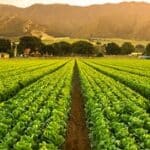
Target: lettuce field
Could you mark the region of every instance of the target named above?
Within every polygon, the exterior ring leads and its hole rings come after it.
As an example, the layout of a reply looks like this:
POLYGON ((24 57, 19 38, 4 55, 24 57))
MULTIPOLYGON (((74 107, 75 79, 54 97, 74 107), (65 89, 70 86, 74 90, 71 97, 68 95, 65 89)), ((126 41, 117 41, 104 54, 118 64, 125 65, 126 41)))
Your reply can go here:
POLYGON ((150 150, 150 60, 143 60, 124 58, 120 59, 116 58, 62 58, 56 59, 20 59, 0 60, 0 150, 150 150))

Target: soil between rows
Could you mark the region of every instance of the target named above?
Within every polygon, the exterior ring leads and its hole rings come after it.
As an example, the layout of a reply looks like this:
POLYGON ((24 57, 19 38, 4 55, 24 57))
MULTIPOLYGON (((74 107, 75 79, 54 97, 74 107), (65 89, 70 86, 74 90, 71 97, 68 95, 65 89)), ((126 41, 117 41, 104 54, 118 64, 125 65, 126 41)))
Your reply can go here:
POLYGON ((84 108, 84 103, 81 91, 79 76, 79 73, 77 63, 75 63, 74 70, 72 85, 72 101, 71 108, 70 119, 69 119, 67 132, 66 139, 64 146, 64 150, 90 150, 90 142, 88 136, 88 130, 86 126, 86 122, 84 108))

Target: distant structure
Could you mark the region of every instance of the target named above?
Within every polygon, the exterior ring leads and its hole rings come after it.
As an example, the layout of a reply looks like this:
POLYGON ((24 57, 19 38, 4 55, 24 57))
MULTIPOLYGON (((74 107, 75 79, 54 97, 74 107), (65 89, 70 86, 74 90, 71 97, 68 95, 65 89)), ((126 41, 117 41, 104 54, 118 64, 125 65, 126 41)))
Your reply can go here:
POLYGON ((25 50, 24 48, 23 55, 25 57, 29 57, 31 49, 30 48, 26 48, 25 50))
POLYGON ((11 56, 7 53, 2 53, 4 52, 0 53, 0 58, 9 58, 11 56))
POLYGON ((11 48, 13 52, 14 57, 17 57, 17 43, 16 42, 12 42, 11 44, 11 48))
POLYGON ((150 56, 139 56, 140 59, 150 59, 150 56))
POLYGON ((128 55, 131 56, 138 56, 136 57, 141 56, 144 54, 141 52, 134 52, 128 55))
POLYGON ((31 56, 34 57, 40 57, 41 55, 41 54, 37 49, 36 51, 31 53, 31 56))
POLYGON ((35 50, 35 51, 31 53, 31 49, 29 48, 25 48, 27 49, 24 49, 23 53, 23 57, 31 57, 29 56, 34 57, 40 57, 41 55, 41 53, 37 50, 35 50))

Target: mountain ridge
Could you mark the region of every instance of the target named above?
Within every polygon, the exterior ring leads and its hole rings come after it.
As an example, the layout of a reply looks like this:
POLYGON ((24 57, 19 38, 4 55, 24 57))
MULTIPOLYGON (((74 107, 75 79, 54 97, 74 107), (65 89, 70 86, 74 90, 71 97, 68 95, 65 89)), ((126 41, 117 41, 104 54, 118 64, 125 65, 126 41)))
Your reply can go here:
POLYGON ((150 4, 143 2, 124 2, 117 4, 111 4, 93 5, 84 7, 80 6, 74 6, 66 4, 48 4, 50 5, 42 4, 36 4, 29 7, 24 8, 20 8, 15 6, 9 5, 0 5, 0 36, 15 36, 28 35, 34 30, 38 30, 44 32, 53 36, 66 36, 80 38, 90 38, 94 37, 105 38, 120 38, 150 40, 150 4))

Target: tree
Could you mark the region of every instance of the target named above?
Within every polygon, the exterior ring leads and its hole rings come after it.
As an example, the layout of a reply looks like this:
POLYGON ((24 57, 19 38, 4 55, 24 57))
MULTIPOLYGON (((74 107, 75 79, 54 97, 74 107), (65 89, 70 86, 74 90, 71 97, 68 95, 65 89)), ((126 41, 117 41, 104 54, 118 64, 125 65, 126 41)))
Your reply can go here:
POLYGON ((8 39, 2 39, 1 37, 0 42, 0 52, 4 52, 9 53, 11 52, 11 41, 8 39))
POLYGON ((72 44, 72 53, 76 54, 87 55, 88 56, 94 54, 95 48, 93 44, 87 41, 78 41, 72 44))
POLYGON ((127 55, 133 52, 135 49, 134 44, 133 46, 131 42, 126 42, 122 44, 121 49, 121 53, 125 55, 127 55))
POLYGON ((121 53, 121 48, 119 47, 120 46, 115 43, 113 41, 112 43, 108 43, 106 46, 106 53, 109 55, 117 55, 121 53))
POLYGON ((20 53, 21 53, 26 49, 30 49, 32 53, 33 52, 37 50, 41 51, 40 50, 42 45, 41 39, 33 36, 23 36, 25 37, 21 37, 19 43, 18 48, 20 53))
POLYGON ((145 46, 141 44, 139 44, 135 46, 135 50, 136 52, 140 52, 144 53, 145 51, 145 46))
POLYGON ((61 56, 70 55, 71 53, 71 44, 67 42, 62 41, 62 42, 53 43, 52 46, 54 50, 53 54, 57 56, 61 56))
POLYGON ((100 52, 96 54, 96 57, 104 57, 104 54, 101 52, 100 52))
POLYGON ((149 56, 150 56, 150 42, 148 45, 147 43, 145 54, 149 56))
POLYGON ((54 51, 55 51, 52 44, 47 44, 49 45, 42 44, 42 46, 40 52, 42 55, 46 54, 50 55, 54 55, 54 51))

